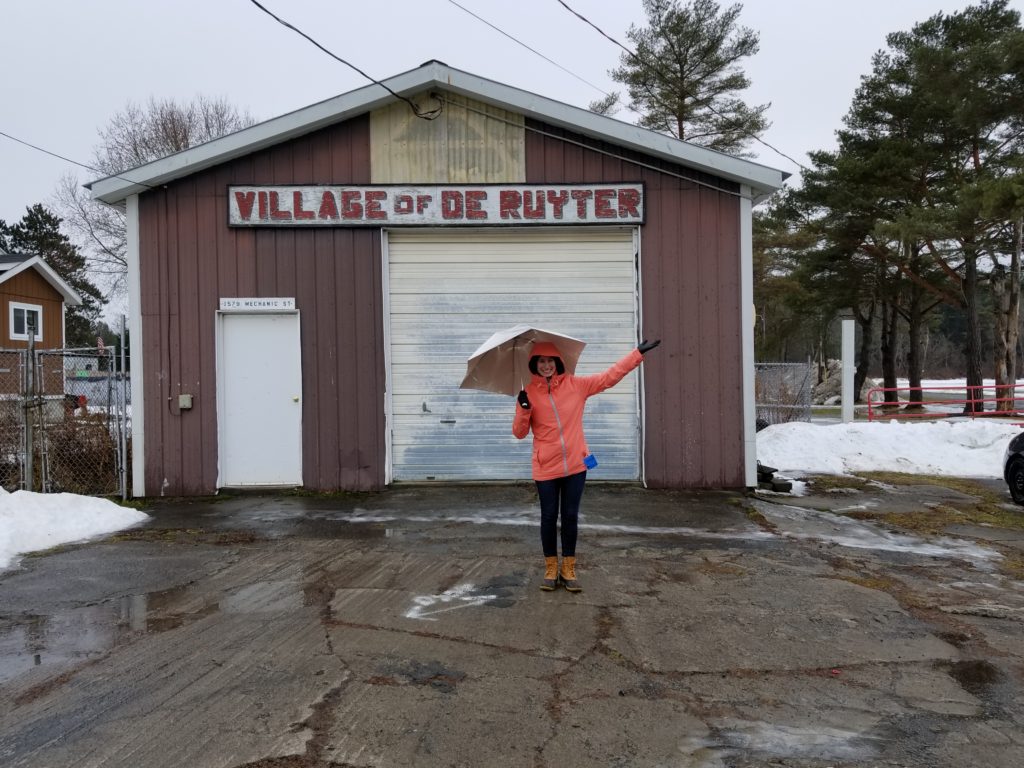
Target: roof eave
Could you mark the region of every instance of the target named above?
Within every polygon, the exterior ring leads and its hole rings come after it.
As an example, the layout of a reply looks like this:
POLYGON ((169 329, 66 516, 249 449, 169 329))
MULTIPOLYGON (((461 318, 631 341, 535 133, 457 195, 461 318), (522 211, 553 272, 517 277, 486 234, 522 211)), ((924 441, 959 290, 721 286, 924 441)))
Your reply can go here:
POLYGON ((40 256, 34 256, 0 274, 0 284, 29 269, 35 269, 57 292, 61 294, 65 304, 72 306, 79 306, 83 303, 80 295, 50 266, 40 256))
POLYGON ((736 183, 749 185, 757 193, 766 196, 781 188, 788 174, 776 169, 682 141, 673 137, 611 118, 457 70, 449 70, 453 76, 442 85, 448 90, 472 98, 484 95, 489 103, 551 125, 615 144, 624 148, 686 166, 736 183))
MULTIPOLYGON (((455 69, 435 60, 384 81, 388 88, 401 95, 410 95, 431 88, 437 88, 491 104, 542 122, 651 156, 689 167, 751 188, 754 202, 759 202, 781 187, 788 174, 770 167, 687 143, 668 136, 455 69)), ((373 110, 393 102, 394 97, 380 85, 372 84, 121 173, 95 181, 88 185, 95 199, 114 205, 122 203, 127 197, 182 177, 275 145, 373 110)))
MULTIPOLYGON (((85 186, 93 192, 93 198, 112 205, 118 204, 128 197, 182 177, 301 136, 391 103, 395 98, 378 84, 372 84, 269 120, 121 173, 94 181, 85 186)), ((403 95, 441 84, 436 80, 423 78, 424 66, 385 81, 389 88, 403 95)))

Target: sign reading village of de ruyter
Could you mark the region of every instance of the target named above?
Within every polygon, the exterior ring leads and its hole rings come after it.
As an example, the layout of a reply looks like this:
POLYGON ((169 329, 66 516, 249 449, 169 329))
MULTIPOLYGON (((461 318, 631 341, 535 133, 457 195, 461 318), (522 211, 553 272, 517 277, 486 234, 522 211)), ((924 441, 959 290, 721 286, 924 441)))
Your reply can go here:
POLYGON ((461 225, 482 226, 511 225, 642 224, 644 219, 644 191, 642 183, 608 183, 595 185, 487 185, 371 186, 229 186, 228 191, 229 225, 239 227, 366 226, 434 226, 461 225))

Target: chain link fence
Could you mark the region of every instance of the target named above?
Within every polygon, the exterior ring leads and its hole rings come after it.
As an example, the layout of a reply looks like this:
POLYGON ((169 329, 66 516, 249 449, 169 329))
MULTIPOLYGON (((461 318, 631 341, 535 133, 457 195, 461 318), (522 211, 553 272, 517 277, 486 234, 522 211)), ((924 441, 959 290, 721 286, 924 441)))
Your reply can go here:
POLYGON ((6 490, 24 489, 46 492, 68 492, 86 495, 117 495, 126 499, 130 469, 130 385, 120 360, 106 348, 50 350, 0 350, 0 482, 6 490))
POLYGON ((811 407, 815 380, 813 366, 809 363, 755 363, 755 376, 756 426, 758 431, 771 425, 795 421, 811 422, 811 407))
POLYGON ((22 350, 18 351, 0 350, 0 485, 8 491, 21 488, 25 438, 25 413, 23 399, 26 352, 22 350))

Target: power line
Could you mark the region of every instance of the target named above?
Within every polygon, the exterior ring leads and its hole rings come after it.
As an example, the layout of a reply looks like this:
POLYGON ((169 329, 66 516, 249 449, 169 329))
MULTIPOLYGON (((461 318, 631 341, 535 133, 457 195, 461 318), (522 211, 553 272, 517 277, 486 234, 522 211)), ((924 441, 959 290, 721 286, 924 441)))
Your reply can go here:
POLYGON ((561 0, 557 0, 565 9, 590 26, 599 33, 614 44, 621 48, 630 55, 639 60, 636 54, 615 39, 610 36, 588 19, 576 11, 561 0))
MULTIPOLYGON (((572 8, 563 0, 555 0, 564 8, 624 51, 637 63, 659 76, 665 84, 671 85, 671 79, 660 69, 646 62, 635 52, 605 32, 587 18, 572 8)), ((811 170, 795 159, 754 134, 735 126, 738 131, 768 148, 805 171, 811 170)), ((730 119, 708 104, 707 109, 716 115, 726 120, 730 119)), ((692 94, 683 92, 683 95, 695 99, 697 98, 692 94)))
POLYGON ((535 54, 541 58, 565 72, 581 82, 610 97, 613 95, 568 69, 492 23, 483 18, 454 0, 447 1, 511 40, 535 54))
POLYGON ((322 51, 341 63, 349 67, 373 83, 380 86, 392 95, 408 104, 416 116, 423 119, 432 120, 441 115, 441 108, 421 112, 418 106, 410 99, 397 93, 382 82, 373 78, 365 72, 346 60, 338 56, 303 31, 276 15, 256 0, 249 0, 252 4, 282 25, 300 35, 322 51))
POLYGON ((116 178, 151 189, 155 189, 155 187, 149 185, 117 174, 112 174, 102 169, 82 163, 46 149, 11 135, 0 130, 0 135, 13 141, 43 153, 102 175, 106 177, 111 177, 116 178))

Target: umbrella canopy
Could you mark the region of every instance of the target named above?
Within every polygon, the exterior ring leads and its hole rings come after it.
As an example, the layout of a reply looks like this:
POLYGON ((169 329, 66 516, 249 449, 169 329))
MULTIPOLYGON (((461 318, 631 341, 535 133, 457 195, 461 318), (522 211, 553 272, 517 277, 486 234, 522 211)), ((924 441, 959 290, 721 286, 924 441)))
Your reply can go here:
POLYGON ((518 325, 495 333, 481 345, 468 360, 466 374, 459 387, 465 389, 474 389, 515 396, 532 377, 528 365, 534 343, 551 342, 557 346, 567 373, 574 373, 580 356, 586 344, 581 340, 555 332, 524 325, 518 325))

